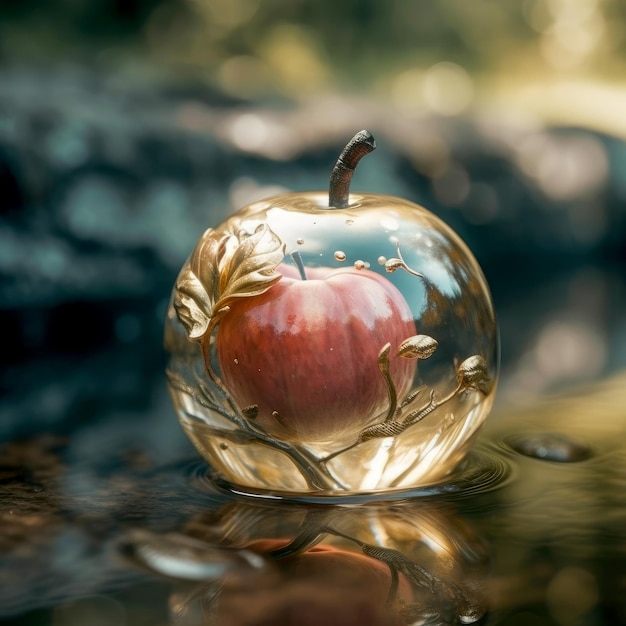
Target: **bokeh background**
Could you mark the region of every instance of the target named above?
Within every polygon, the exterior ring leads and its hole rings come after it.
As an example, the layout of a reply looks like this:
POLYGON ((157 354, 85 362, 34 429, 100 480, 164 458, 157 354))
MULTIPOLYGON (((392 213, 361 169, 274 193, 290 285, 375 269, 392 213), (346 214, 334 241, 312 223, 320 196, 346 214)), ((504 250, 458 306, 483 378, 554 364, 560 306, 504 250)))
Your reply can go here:
POLYGON ((200 233, 245 202, 278 191, 323 188, 338 151, 355 131, 365 126, 379 139, 377 157, 362 164, 354 188, 405 196, 435 211, 464 237, 482 264, 493 291, 502 329, 502 377, 499 402, 527 402, 539 395, 605 376, 626 365, 624 270, 626 234, 626 3, 619 0, 487 0, 304 2, 281 0, 5 0, 0 7, 0 319, 3 328, 1 429, 7 435, 81 420, 87 406, 142 406, 162 383, 160 334, 164 310, 175 275, 200 233))

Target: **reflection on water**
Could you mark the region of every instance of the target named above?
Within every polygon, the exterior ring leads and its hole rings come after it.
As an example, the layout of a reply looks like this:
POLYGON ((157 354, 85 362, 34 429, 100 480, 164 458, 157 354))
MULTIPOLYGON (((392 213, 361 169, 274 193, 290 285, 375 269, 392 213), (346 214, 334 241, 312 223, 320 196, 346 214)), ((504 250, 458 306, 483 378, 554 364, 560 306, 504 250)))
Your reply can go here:
POLYGON ((123 539, 118 546, 120 552, 141 565, 161 575, 175 579, 194 581, 222 581, 234 577, 240 580, 245 576, 267 576, 268 569, 266 560, 252 550, 201 542, 183 534, 171 533, 161 535, 142 530, 135 530, 123 539))
POLYGON ((365 498, 329 503, 261 500, 221 490, 208 480, 207 468, 189 455, 175 463, 155 462, 138 450, 80 457, 61 436, 7 444, 0 454, 0 521, 0 618, 15 626, 94 624, 101 626, 290 624, 453 624, 466 623, 558 626, 620 624, 626 622, 624 563, 626 559, 626 458, 624 451, 626 375, 621 374, 599 387, 519 411, 496 412, 480 443, 451 482, 377 502, 365 498))
POLYGON ((197 564, 203 563, 207 571, 206 581, 198 585, 178 586, 170 597, 171 622, 177 626, 213 625, 294 624, 422 624, 475 623, 485 614, 484 582, 488 560, 487 548, 475 535, 471 526, 457 515, 453 507, 441 503, 411 502, 343 508, 333 507, 322 508, 261 506, 239 501, 198 516, 188 523, 186 531, 195 537, 195 542, 188 537, 134 537, 126 546, 132 545, 144 566, 171 577, 176 541, 180 544, 181 579, 196 578, 188 576, 191 546, 195 544, 197 564), (257 563, 244 555, 257 554, 257 563), (229 565, 225 567, 226 552, 230 555, 229 565), (154 558, 160 550, 161 560, 154 558))

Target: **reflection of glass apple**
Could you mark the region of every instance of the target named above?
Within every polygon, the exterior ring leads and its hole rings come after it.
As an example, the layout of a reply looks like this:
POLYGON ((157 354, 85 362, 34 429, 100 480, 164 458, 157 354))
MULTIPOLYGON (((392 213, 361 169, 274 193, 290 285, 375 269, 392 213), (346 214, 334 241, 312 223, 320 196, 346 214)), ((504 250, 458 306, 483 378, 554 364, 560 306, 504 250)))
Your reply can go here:
MULTIPOLYGON (((405 339, 416 333, 411 312, 403 296, 387 278, 366 269, 342 268, 310 268, 303 277, 292 277, 292 268, 282 264, 277 270, 284 277, 263 294, 233 302, 229 313, 221 320, 217 340, 217 354, 224 383, 240 407, 258 405, 257 422, 271 432, 279 432, 283 437, 327 440, 363 424, 367 416, 384 415, 388 401, 388 391, 378 367, 378 355, 385 344, 390 343, 394 352, 405 339)), ((415 371, 415 360, 394 357, 390 364, 390 374, 398 393, 405 395, 410 389, 415 371)))
POLYGON ((130 545, 134 561, 170 578, 173 564, 179 564, 178 571, 185 574, 206 573, 205 580, 188 576, 180 579, 200 583, 195 587, 183 586, 169 600, 175 626, 214 625, 260 626, 316 624, 350 626, 417 624, 470 624, 479 621, 486 612, 485 583, 489 562, 487 547, 453 505, 418 499, 354 507, 264 506, 233 500, 220 509, 202 513, 189 522, 186 535, 141 537, 130 545))
POLYGON ((332 172, 329 193, 307 192, 278 195, 249 204, 201 237, 177 279, 166 325, 166 345, 169 352, 168 381, 181 423, 210 465, 233 485, 283 492, 328 494, 402 489, 443 480, 463 460, 492 406, 498 366, 497 326, 487 284, 475 259, 460 239, 431 212, 401 198, 372 194, 350 194, 349 183, 359 159, 376 147, 371 135, 363 130, 346 146, 332 172), (431 359, 424 367, 417 367, 420 359, 431 359))
MULTIPOLYGON (((313 547, 304 553, 274 562, 283 584, 264 587, 258 584, 226 594, 221 597, 219 619, 214 622, 235 625, 259 624, 259 615, 263 615, 263 623, 269 626, 337 625, 346 626, 399 626, 406 623, 402 618, 400 607, 411 602, 413 595, 410 583, 401 575, 392 603, 388 602, 392 579, 390 569, 383 563, 352 551, 324 544, 313 547)), ((282 548, 285 542, 265 540, 250 544, 249 549, 265 553, 282 548)))

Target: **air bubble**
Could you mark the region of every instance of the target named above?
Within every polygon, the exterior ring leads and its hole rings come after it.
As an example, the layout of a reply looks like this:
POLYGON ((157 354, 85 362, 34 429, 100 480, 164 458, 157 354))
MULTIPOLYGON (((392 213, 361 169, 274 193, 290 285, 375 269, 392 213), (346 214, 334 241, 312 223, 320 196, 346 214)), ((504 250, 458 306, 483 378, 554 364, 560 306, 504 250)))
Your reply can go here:
POLYGON ((300 238, 299 237, 296 241, 297 244, 300 245, 304 244, 304 239, 300 238))
POLYGON ((381 256, 378 257, 377 261, 379 265, 384 266, 387 260, 387 258, 386 257, 381 255, 381 256))
POLYGON ((334 252, 334 257, 337 261, 341 262, 346 260, 346 256, 345 252, 338 250, 334 252))
POLYGON ((366 263, 365 262, 361 260, 357 260, 354 264, 354 268, 357 270, 361 270, 365 268, 366 267, 366 263))

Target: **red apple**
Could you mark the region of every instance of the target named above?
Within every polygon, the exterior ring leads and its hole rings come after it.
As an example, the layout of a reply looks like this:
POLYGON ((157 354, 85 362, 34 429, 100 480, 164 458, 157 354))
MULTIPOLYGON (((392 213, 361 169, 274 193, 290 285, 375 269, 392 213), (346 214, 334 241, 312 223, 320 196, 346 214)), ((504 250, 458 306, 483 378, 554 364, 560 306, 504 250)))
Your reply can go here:
MULTIPOLYGON (((386 277, 366 269, 344 268, 306 268, 307 280, 302 280, 293 266, 282 264, 277 268, 283 277, 264 294, 233 301, 229 312, 221 319, 217 334, 217 355, 223 382, 241 409, 258 404, 257 422, 269 431, 285 439, 325 442, 340 436, 356 432, 389 407, 387 387, 378 365, 378 355, 386 343, 391 343, 391 356, 403 340, 415 334, 415 326, 409 306, 400 292, 386 277)), ((417 361, 390 356, 390 374, 400 397, 410 391, 417 361)))

